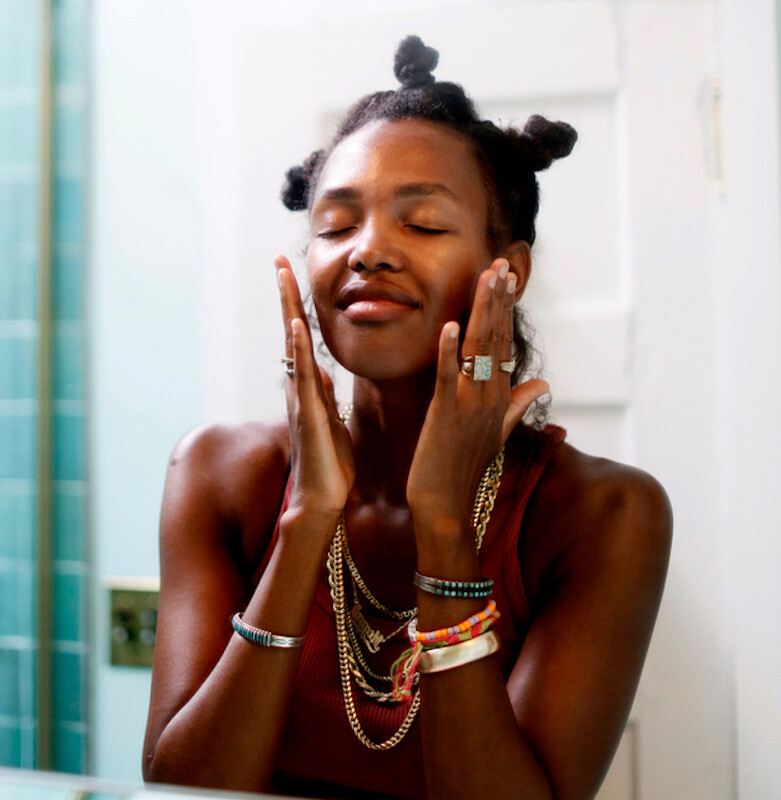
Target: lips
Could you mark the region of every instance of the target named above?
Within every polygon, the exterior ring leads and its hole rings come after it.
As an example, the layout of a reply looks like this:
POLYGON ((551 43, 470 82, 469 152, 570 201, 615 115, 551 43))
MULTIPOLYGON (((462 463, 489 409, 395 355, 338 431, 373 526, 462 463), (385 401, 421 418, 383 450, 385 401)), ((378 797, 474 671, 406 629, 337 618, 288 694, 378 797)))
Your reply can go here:
POLYGON ((419 304, 412 296, 400 289, 384 282, 353 281, 342 288, 337 297, 337 307, 344 310, 357 303, 392 303, 413 308, 417 308, 419 304))
POLYGON ((337 297, 337 306, 352 323, 373 325, 393 322, 404 318, 420 305, 415 298, 406 292, 383 281, 362 280, 350 282, 343 287, 337 297))

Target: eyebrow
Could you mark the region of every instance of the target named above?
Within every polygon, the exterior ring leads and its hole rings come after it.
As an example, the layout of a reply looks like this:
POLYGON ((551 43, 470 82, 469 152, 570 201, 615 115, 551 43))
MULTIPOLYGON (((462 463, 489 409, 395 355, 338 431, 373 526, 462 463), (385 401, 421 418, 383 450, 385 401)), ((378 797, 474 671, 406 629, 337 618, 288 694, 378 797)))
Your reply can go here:
MULTIPOLYGON (((421 182, 405 184, 397 188, 394 193, 397 198, 402 199, 421 197, 441 196, 454 201, 458 200, 455 194, 446 184, 421 182)), ((343 202, 356 202, 360 197, 360 191, 350 187, 336 187, 323 191, 318 200, 322 201, 343 202)))

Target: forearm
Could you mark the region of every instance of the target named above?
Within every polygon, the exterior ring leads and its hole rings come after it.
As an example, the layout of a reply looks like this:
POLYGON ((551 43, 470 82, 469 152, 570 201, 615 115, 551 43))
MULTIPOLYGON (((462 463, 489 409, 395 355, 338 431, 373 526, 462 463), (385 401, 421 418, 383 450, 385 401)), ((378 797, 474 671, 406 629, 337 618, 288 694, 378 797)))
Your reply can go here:
MULTIPOLYGON (((550 782, 541 763, 516 722, 496 656, 490 657, 442 672, 421 675, 421 725, 426 779, 431 800, 483 797, 539 800, 552 797, 550 782)), ((418 545, 418 571, 426 575, 453 580, 476 581, 481 577, 472 528, 467 520, 433 520, 417 517, 416 534, 418 545)), ((418 590, 418 625, 420 630, 432 630, 457 624, 483 609, 488 601, 480 599, 443 598, 418 590)))
MULTIPOLYGON (((258 646, 233 633, 217 663, 191 698, 181 707, 164 728, 151 755, 146 777, 153 781, 261 791, 268 788, 273 773, 292 699, 301 649, 258 646)), ((298 636, 305 632, 324 557, 324 531, 333 529, 337 521, 313 515, 286 513, 281 520, 280 538, 267 568, 246 609, 239 609, 245 622, 276 634, 298 636)))

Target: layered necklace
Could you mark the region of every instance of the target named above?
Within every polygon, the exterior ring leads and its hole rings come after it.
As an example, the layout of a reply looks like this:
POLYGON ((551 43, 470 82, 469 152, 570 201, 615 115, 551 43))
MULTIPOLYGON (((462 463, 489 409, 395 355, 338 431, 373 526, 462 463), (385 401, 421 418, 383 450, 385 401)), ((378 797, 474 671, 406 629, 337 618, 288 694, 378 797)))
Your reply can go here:
MULTIPOLYGON (((374 596, 357 569, 348 545, 343 513, 334 535, 327 559, 328 580, 334 610, 340 678, 346 712, 352 730, 361 743, 369 749, 383 751, 391 749, 400 743, 411 727, 419 709, 421 699, 417 674, 410 706, 399 728, 386 740, 377 742, 370 738, 364 730, 358 717, 353 692, 353 683, 368 697, 377 703, 392 703, 401 702, 386 687, 393 682, 392 675, 381 673, 370 667, 365 651, 374 654, 380 652, 381 647, 408 626, 418 613, 416 608, 399 611, 387 607, 374 596), (361 597, 371 607, 390 620, 397 620, 400 624, 388 634, 383 634, 371 625, 362 612, 361 597), (345 583, 348 574, 351 585, 353 602, 349 610, 345 583)), ((477 551, 481 548, 486 529, 491 516, 500 484, 504 462, 503 447, 483 474, 475 498, 472 517, 477 551)), ((342 421, 346 422, 352 409, 348 409, 342 416, 342 421)))

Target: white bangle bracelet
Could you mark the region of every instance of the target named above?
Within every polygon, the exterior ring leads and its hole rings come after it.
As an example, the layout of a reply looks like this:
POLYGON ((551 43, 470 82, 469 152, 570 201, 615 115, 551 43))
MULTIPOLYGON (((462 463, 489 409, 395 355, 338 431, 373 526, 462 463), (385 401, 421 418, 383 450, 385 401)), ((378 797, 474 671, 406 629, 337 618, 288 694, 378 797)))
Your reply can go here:
POLYGON ((450 645, 424 650, 420 658, 417 670, 421 673, 431 673, 443 671, 459 667, 486 657, 498 651, 501 644, 498 634, 491 630, 476 637, 454 645, 450 645))
POLYGON ((302 647, 305 636, 289 636, 277 635, 270 632, 245 623, 238 611, 231 620, 234 631, 243 638, 255 644, 266 647, 291 648, 302 647))

